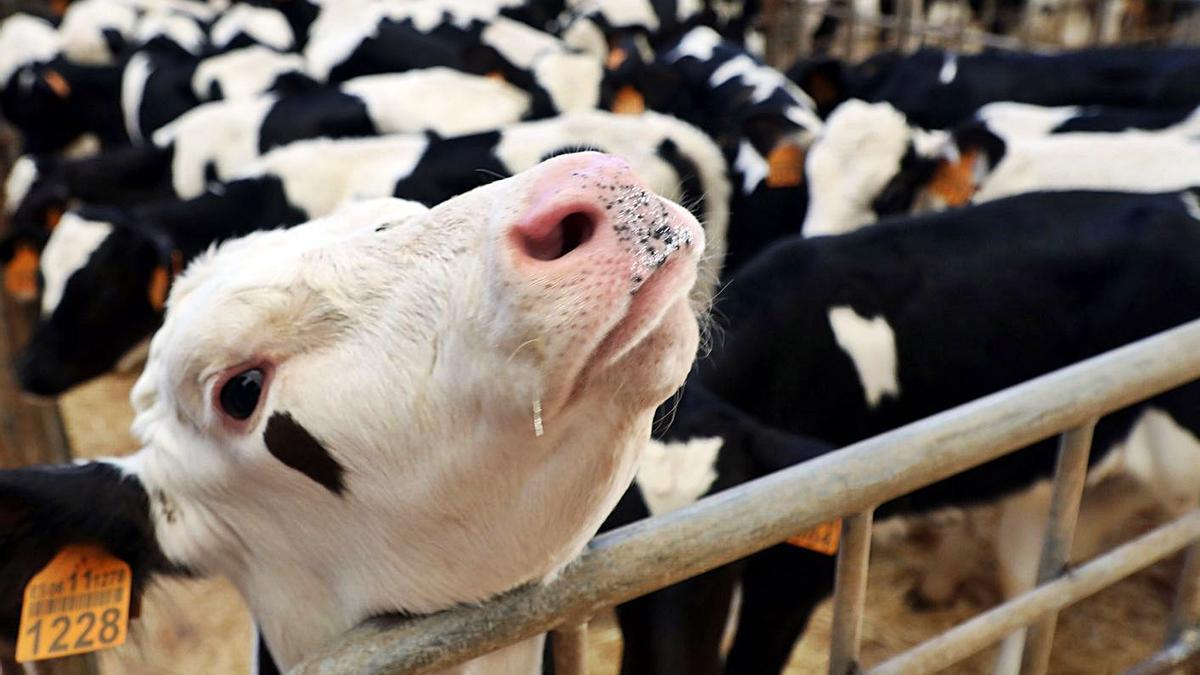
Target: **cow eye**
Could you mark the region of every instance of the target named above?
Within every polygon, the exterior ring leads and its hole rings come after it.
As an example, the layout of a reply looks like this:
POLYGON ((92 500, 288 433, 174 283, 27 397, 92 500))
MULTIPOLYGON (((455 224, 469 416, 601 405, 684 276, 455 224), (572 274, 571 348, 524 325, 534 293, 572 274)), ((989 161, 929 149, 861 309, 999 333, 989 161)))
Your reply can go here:
POLYGON ((256 409, 261 395, 264 378, 263 369, 253 368, 234 375, 223 386, 220 392, 219 401, 224 412, 236 420, 244 420, 250 417, 256 409))

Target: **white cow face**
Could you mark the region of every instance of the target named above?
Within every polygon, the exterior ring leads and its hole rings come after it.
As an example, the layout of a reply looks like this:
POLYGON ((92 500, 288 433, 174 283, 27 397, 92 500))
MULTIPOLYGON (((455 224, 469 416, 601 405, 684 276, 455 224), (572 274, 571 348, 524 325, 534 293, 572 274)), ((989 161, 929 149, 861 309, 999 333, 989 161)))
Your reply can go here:
POLYGON ((147 445, 124 468, 141 480, 151 501, 158 543, 168 560, 202 572, 223 572, 242 587, 280 663, 290 666, 314 645, 373 613, 401 610, 420 613, 481 599, 526 581, 546 577, 576 555, 630 481, 654 408, 681 384, 697 347, 697 324, 687 299, 703 244, 701 229, 685 210, 646 191, 622 160, 595 152, 562 156, 429 209, 396 200, 366 202, 292 230, 260 233, 227 244, 195 262, 173 288, 164 325, 153 341, 148 366, 134 390, 135 431, 147 445))
POLYGON ((922 210, 921 192, 946 153, 954 150, 946 132, 921 130, 908 125, 905 116, 887 103, 871 104, 851 99, 834 110, 808 154, 806 168, 810 199, 803 229, 806 236, 846 233, 877 221, 881 202, 896 202, 891 193, 898 189, 905 194, 901 213, 922 210))

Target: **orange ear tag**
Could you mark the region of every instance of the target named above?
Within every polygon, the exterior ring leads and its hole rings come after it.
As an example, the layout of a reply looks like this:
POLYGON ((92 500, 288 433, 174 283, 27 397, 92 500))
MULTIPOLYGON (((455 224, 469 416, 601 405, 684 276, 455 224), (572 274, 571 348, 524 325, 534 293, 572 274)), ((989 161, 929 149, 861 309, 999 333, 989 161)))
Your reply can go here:
POLYGON ((767 156, 768 170, 766 181, 767 186, 772 188, 795 187, 801 185, 804 181, 804 166, 805 154, 803 148, 791 142, 778 143, 767 156))
POLYGON ((620 47, 612 47, 609 52, 606 59, 606 68, 610 70, 615 70, 621 66, 629 56, 624 49, 620 47))
POLYGON ((617 91, 612 104, 612 112, 619 114, 641 114, 645 109, 645 101, 643 95, 631 85, 624 85, 617 91))
POLYGON ((39 260, 39 254, 33 247, 25 243, 17 244, 13 257, 6 266, 4 272, 4 287, 7 293, 16 300, 26 302, 33 300, 37 295, 37 275, 39 260))
POLYGON ((796 535, 786 540, 789 544, 827 555, 835 555, 839 547, 842 519, 839 518, 833 521, 822 523, 811 529, 796 535))
POLYGON ((69 97, 71 90, 70 84, 61 74, 56 71, 48 68, 43 75, 44 80, 59 98, 65 98, 69 97))
POLYGON ((128 630, 132 577, 129 565, 96 545, 71 545, 62 549, 49 564, 31 579, 25 590, 16 649, 16 661, 26 662, 92 652, 121 645, 125 642, 128 630))
POLYGON ((162 265, 154 267, 148 288, 148 297, 150 304, 155 311, 162 311, 165 306, 169 289, 169 276, 167 270, 162 265))

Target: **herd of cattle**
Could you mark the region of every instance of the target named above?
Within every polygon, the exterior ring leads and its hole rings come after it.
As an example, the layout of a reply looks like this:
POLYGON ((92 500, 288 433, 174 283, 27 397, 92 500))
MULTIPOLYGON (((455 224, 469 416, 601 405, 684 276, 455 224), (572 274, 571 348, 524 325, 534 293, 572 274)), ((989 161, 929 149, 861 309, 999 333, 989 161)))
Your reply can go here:
MULTIPOLYGON (((1050 56, 1007 52, 879 54, 859 64, 803 59, 785 73, 766 66, 745 41, 754 3, 536 0, 383 0, 266 2, 79 0, 59 20, 17 13, 0 24, 0 110, 24 142, 5 187, 4 290, 18 301, 41 303, 37 329, 16 360, 21 388, 48 397, 114 369, 150 359, 134 395, 138 435, 161 451, 150 458, 43 474, 0 472, 0 543, 44 531, 27 524, 59 508, 59 529, 95 534, 136 561, 135 572, 227 572, 247 595, 275 662, 290 667, 338 631, 380 611, 428 612, 554 573, 595 532, 679 508, 710 494, 982 396, 1200 316, 1200 49, 1089 50, 1050 56), (687 302, 712 309, 712 328, 683 389, 659 408, 650 445, 604 409, 646 421, 684 360, 654 339, 673 313, 645 321, 642 366, 603 396, 575 396, 515 369, 576 358, 562 340, 595 324, 602 302, 494 357, 475 353, 536 305, 581 303, 558 259, 606 245, 634 257, 630 306, 669 301, 668 282, 689 250, 700 266, 687 302), (571 444, 644 445, 631 489, 632 465, 537 468, 469 455, 427 466, 346 455, 372 432, 437 447, 468 446, 474 424, 491 444, 549 436, 571 444), (527 267, 550 265, 538 287, 509 304, 513 278, 494 286, 493 240, 459 231, 516 213, 527 194, 545 223, 513 230, 527 267), (265 428, 263 452, 309 481, 299 488, 228 455, 248 421, 265 428), (245 493, 279 487, 309 523, 280 529, 289 514, 245 493), (421 250, 395 259, 351 238, 364 228, 421 250), (216 431, 195 384, 217 378, 227 427, 216 431), (524 427, 499 431, 488 406, 517 396, 524 427), (513 567, 481 575, 470 554, 483 543, 513 567), (106 490, 129 519, 111 525, 89 511, 106 490), (370 341, 394 329, 417 357, 391 355, 370 341), (289 373, 278 355, 341 354, 289 373), (329 625, 302 629, 292 620, 309 601, 329 625), (187 490, 224 508, 188 519, 187 490), (702 253, 683 213, 650 195, 681 203, 703 227, 702 253), (413 493, 381 507, 397 470, 413 493), (389 563, 369 534, 414 553, 389 563), (337 592, 298 591, 342 574, 337 592), (300 539, 318 550, 303 561, 286 549, 300 539), (212 532, 228 530, 230 539, 200 557, 212 532), (279 296, 254 300, 253 284, 271 283, 279 296), (399 508, 413 521, 399 528, 382 519, 399 508), (183 449, 212 439, 213 451, 189 458, 183 449), (405 233, 444 227, 444 241, 405 233), (572 400, 593 404, 585 425, 572 400), (365 316, 388 329, 353 329, 365 316), (385 422, 402 410, 412 429, 385 422), (620 156, 619 167, 582 149, 620 156), (478 373, 453 358, 479 357, 478 373), (439 512, 419 499, 454 501, 439 512), (458 264, 464 250, 486 261, 458 264), (346 251, 367 269, 353 274, 346 251)), ((833 557, 784 544, 619 607, 624 673, 780 673, 814 606, 833 589, 833 557)), ((1200 385, 1189 385, 1102 419, 1095 432, 1093 478, 1130 474, 1174 511, 1200 501, 1200 385)), ((879 518, 1005 498, 1006 539, 997 551, 1006 593, 1032 585, 1045 505, 1036 484, 1053 469, 1049 440, 882 506, 879 518)), ((0 566, 0 638, 15 635, 21 585, 55 547, 44 541, 0 566)), ((1017 634, 1003 648, 997 672, 1016 672, 1017 634)), ((506 650, 493 665, 515 668, 529 655, 506 650)), ((936 584, 953 589, 952 558, 936 584)))

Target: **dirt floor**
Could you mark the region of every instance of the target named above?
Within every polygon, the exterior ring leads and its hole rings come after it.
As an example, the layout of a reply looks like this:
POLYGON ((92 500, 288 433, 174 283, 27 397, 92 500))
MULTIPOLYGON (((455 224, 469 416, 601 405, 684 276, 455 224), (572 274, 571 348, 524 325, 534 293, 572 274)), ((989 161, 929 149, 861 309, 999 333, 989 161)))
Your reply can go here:
MULTIPOLYGON (((249 667, 250 623, 244 606, 231 586, 221 581, 166 582, 153 589, 127 645, 102 655, 101 664, 105 674, 151 674, 246 673, 249 667)), ((932 560, 932 546, 927 536, 904 535, 877 538, 873 551, 863 635, 863 661, 868 666, 971 617, 999 599, 992 557, 985 539, 996 520, 995 507, 981 507, 972 514, 978 526, 967 549, 976 554, 961 563, 969 568, 966 589, 945 609, 913 611, 905 596, 932 560)), ((1120 672, 1155 650, 1161 642, 1179 561, 1175 557, 1130 578, 1067 610, 1060 619, 1050 672, 1065 675, 1100 675, 1120 672)), ((70 440, 79 456, 125 454, 136 446, 126 431, 132 418, 127 399, 133 376, 108 376, 71 392, 61 404, 70 440)), ((818 610, 804 639, 795 648, 788 674, 824 673, 831 615, 828 602, 818 610)), ((615 675, 619 665, 620 637, 610 616, 602 616, 592 623, 589 662, 592 675, 615 675)), ((1144 509, 1123 524, 1111 545, 1151 528, 1160 514, 1144 509)), ((947 672, 988 673, 992 654, 986 651, 947 672)), ((907 531, 929 530, 931 523, 919 523, 907 531)))

